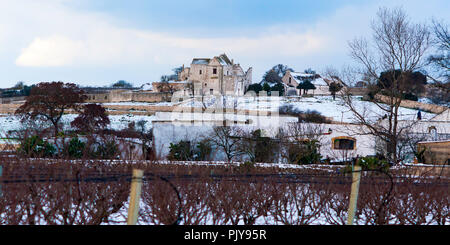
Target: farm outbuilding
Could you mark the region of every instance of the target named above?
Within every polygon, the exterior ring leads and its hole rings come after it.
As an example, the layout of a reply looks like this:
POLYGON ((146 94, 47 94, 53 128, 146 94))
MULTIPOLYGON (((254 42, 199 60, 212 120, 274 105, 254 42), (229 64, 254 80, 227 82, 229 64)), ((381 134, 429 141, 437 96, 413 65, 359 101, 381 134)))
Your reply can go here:
POLYGON ((420 160, 424 161, 422 163, 426 164, 443 165, 449 165, 450 163, 450 140, 446 140, 444 141, 439 141, 419 142, 417 145, 418 149, 418 153, 419 152, 423 151, 423 156, 420 160))

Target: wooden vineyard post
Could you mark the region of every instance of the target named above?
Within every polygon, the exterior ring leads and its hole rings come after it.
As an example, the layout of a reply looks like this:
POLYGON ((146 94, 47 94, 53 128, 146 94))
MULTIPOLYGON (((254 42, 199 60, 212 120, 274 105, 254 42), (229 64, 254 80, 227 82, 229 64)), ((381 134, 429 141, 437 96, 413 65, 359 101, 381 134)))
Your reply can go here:
POLYGON ((142 179, 144 171, 142 170, 134 169, 133 172, 131 186, 130 197, 130 201, 129 205, 128 214, 127 224, 130 225, 136 225, 138 217, 139 207, 140 198, 142 185, 142 179))
POLYGON ((347 224, 349 225, 353 225, 354 221, 354 217, 356 212, 358 195, 361 176, 361 166, 357 166, 355 165, 353 169, 352 178, 351 194, 350 199, 348 211, 348 217, 347 224))

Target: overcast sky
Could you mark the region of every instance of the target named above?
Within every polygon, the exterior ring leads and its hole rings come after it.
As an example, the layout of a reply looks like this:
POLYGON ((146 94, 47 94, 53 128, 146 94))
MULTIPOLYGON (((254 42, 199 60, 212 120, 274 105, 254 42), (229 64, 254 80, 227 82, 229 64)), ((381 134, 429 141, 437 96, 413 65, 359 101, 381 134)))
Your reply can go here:
POLYGON ((328 0, 316 0, 312 1, 290 0, 267 1, 261 0, 117 0, 0 0, 0 87, 10 87, 20 81, 30 84, 46 81, 57 81, 72 82, 83 85, 105 86, 119 80, 126 80, 137 86, 147 82, 157 81, 163 74, 172 74, 172 68, 183 65, 188 66, 194 57, 202 58, 215 56, 225 53, 244 68, 253 67, 253 82, 259 82, 264 72, 280 62, 298 71, 310 68, 319 72, 330 66, 338 68, 353 64, 348 55, 347 41, 362 36, 370 37, 370 22, 374 18, 379 7, 402 7, 414 21, 431 23, 432 17, 450 22, 450 2, 446 0, 376 0, 328 0))

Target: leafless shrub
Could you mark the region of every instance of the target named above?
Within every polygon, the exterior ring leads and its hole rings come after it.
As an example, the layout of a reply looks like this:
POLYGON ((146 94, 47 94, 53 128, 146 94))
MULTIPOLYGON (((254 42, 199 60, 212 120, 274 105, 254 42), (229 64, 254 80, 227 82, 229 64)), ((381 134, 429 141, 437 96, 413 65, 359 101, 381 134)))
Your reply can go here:
MULTIPOLYGON (((351 181, 351 177, 340 173, 311 168, 295 169, 289 171, 273 168, 246 167, 229 165, 225 166, 201 166, 163 165, 141 161, 133 163, 121 161, 75 161, 2 157, 3 173, 0 180, 2 196, 0 200, 0 224, 90 225, 109 224, 124 224, 126 220, 132 167, 145 170, 141 201, 139 224, 227 225, 282 224, 328 224, 339 225, 346 224, 351 181)), ((449 212, 448 179, 430 173, 419 175, 414 171, 404 170, 391 170, 392 183, 387 175, 374 172, 364 172, 361 179, 355 224, 397 224, 406 225, 449 224, 450 220, 449 212)))
POLYGON ((113 214, 118 212, 124 205, 129 193, 129 182, 122 179, 112 178, 110 182, 107 177, 111 175, 116 175, 116 171, 123 166, 117 166, 112 167, 100 162, 93 163, 90 167, 86 162, 69 162, 61 160, 56 161, 40 160, 27 160, 15 158, 10 158, 2 162, 4 172, 1 178, 2 182, 2 191, 3 197, 0 202, 0 223, 5 224, 36 224, 59 225, 97 225, 111 222, 108 218, 113 214))

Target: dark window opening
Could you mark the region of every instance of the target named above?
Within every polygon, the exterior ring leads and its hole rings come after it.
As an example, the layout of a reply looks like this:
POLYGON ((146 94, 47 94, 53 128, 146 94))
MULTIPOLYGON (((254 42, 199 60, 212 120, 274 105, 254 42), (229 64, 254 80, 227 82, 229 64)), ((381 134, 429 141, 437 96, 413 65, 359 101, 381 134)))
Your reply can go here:
POLYGON ((342 150, 354 150, 355 148, 355 140, 349 139, 335 139, 333 143, 333 149, 342 150))

